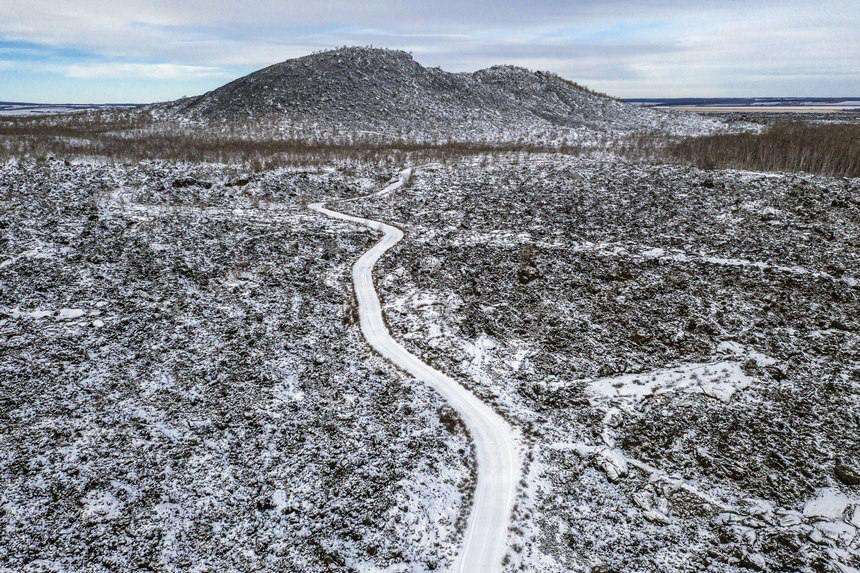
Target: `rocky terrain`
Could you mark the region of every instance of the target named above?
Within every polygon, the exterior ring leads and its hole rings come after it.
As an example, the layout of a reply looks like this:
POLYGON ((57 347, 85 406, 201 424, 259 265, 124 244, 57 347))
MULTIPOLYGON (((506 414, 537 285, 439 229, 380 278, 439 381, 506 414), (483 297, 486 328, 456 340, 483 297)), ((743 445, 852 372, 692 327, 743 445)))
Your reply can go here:
MULTIPOLYGON (((860 572, 860 179, 698 168, 610 144, 654 140, 728 129, 723 121, 629 106, 551 74, 502 65, 466 75, 423 67, 404 52, 348 47, 283 62, 198 97, 152 106, 143 114, 115 112, 121 120, 10 122, 4 127, 0 183, 0 572, 233 571, 418 573, 450 570, 462 557, 473 509, 493 497, 478 459, 493 459, 488 443, 441 395, 475 401, 505 432, 510 471, 499 471, 514 506, 504 560, 493 571, 624 573, 860 572), (379 221, 398 227, 386 230, 389 249, 372 270, 382 309, 376 340, 419 372, 431 365, 440 394, 372 351, 358 324, 372 281, 366 264, 364 288, 354 289, 350 268, 376 241, 379 221), (511 148, 446 144, 453 142, 523 143, 511 148), (87 136, 100 145, 49 146, 87 136), (288 169, 261 160, 292 153, 288 169), (322 204, 366 220, 338 218, 322 204), (111 153, 119 143, 138 154, 111 153), (434 155, 411 154, 427 143, 434 155)), ((727 117, 734 130, 752 129, 743 118, 727 117)))
POLYGON ((229 169, 147 163, 131 167, 52 163, 11 162, 0 168, 0 273, 0 523, 0 571, 255 571, 408 570, 439 570, 455 552, 472 480, 471 446, 456 415, 426 388, 404 377, 367 349, 352 321, 348 266, 373 239, 370 233, 328 221, 303 208, 308 196, 359 194, 377 182, 360 173, 348 178, 334 171, 283 171, 255 179, 229 169))
MULTIPOLYGON (((381 262, 377 281, 391 333, 418 357, 462 383, 504 416, 524 436, 525 470, 512 523, 507 571, 786 571, 851 573, 860 567, 860 342, 859 183, 854 179, 728 171, 635 162, 600 153, 580 157, 499 155, 417 166, 405 189, 341 205, 343 210, 399 225, 407 235, 381 262)), ((438 396, 371 353, 358 330, 348 268, 373 242, 372 233, 310 212, 309 202, 366 195, 381 188, 396 170, 381 165, 347 164, 249 174, 238 166, 144 162, 134 164, 12 160, 1 168, 0 353, 2 571, 218 570, 233 571, 443 571, 455 557, 475 477, 474 448, 461 420, 438 396)))
POLYGON ((403 225, 408 237, 379 274, 393 334, 436 367, 453 374, 526 431, 532 443, 528 491, 514 525, 522 538, 514 546, 511 571, 855 571, 860 564, 860 416, 860 282, 857 244, 860 219, 858 180, 732 172, 704 172, 692 168, 625 163, 613 158, 545 159, 479 162, 419 168, 410 192, 362 202, 357 213, 403 225))
POLYGON ((543 141, 573 141, 600 132, 658 131, 672 133, 698 133, 716 130, 723 124, 704 118, 680 118, 677 114, 641 108, 598 94, 549 72, 534 72, 514 66, 497 66, 471 73, 450 73, 437 68, 425 68, 405 52, 370 48, 343 48, 285 61, 245 76, 206 94, 153 107, 155 115, 206 126, 228 125, 243 121, 255 125, 274 125, 289 133, 321 130, 363 138, 383 135, 408 140, 472 140, 511 141, 540 135, 543 141))

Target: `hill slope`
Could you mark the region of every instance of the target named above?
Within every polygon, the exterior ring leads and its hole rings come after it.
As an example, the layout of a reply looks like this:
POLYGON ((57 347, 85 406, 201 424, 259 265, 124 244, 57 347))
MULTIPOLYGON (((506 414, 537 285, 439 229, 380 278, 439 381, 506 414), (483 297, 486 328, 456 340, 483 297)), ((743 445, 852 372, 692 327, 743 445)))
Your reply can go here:
POLYGON ((322 126, 344 131, 371 131, 454 135, 515 136, 549 130, 624 131, 652 129, 675 132, 701 131, 708 121, 681 119, 676 115, 639 108, 593 92, 551 73, 535 72, 512 66, 496 66, 473 73, 452 73, 420 65, 407 52, 369 48, 342 48, 286 61, 260 70, 200 96, 163 104, 157 108, 170 115, 196 122, 215 124, 237 122, 272 123, 282 126, 322 126))

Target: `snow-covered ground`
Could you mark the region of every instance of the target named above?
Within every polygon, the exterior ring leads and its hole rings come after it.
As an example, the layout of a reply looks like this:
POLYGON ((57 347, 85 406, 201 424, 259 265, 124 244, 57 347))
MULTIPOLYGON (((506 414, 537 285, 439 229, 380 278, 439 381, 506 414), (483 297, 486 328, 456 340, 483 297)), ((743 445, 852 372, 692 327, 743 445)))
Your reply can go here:
POLYGON ((552 572, 700 572, 782 571, 855 573, 860 567, 860 297, 859 180, 729 171, 630 162, 605 152, 581 156, 533 155, 481 157, 420 166, 398 192, 377 193, 401 166, 344 164, 252 174, 230 165, 13 160, 0 165, 0 508, 0 571, 440 571, 452 567, 472 510, 480 455, 463 417, 438 393, 374 352, 363 337, 349 269, 378 239, 371 231, 307 210, 309 203, 371 195, 361 201, 336 203, 338 211, 395 225, 406 234, 375 265, 374 279, 387 329, 401 347, 493 408, 521 436, 522 474, 507 540, 506 570, 552 572))
POLYGON ((852 246, 859 229, 858 180, 739 172, 705 172, 686 167, 640 164, 597 156, 568 159, 539 157, 468 161, 418 170, 407 192, 354 205, 358 214, 398 223, 408 236, 393 258, 384 261, 379 283, 393 335, 438 369, 451 373, 521 428, 527 440, 526 484, 514 520, 510 571, 741 571, 745 570, 854 571, 860 566, 860 538, 856 524, 860 417, 860 340, 857 251, 852 246))
POLYGON ((367 232, 337 227, 304 208, 307 197, 355 195, 365 190, 332 169, 272 172, 241 186, 225 186, 239 175, 224 167, 177 166, 155 163, 133 166, 11 162, 0 168, 2 238, 0 304, 0 392, 3 430, 0 434, 0 570, 5 572, 68 571, 434 571, 454 558, 468 510, 474 468, 472 445, 457 415, 432 391, 401 373, 370 351, 353 321, 349 267, 373 239, 367 232), (178 176, 194 176, 213 185, 172 186, 178 176))

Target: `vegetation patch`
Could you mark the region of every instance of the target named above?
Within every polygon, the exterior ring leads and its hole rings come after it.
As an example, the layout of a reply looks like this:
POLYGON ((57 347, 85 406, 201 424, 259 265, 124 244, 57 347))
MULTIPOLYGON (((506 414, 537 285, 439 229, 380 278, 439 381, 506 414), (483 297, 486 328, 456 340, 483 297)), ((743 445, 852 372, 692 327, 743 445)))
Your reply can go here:
POLYGON ((781 122, 760 133, 742 133, 720 134, 688 138, 667 145, 664 149, 668 157, 692 163, 704 169, 731 168, 766 171, 807 172, 831 176, 860 177, 860 124, 811 124, 800 122, 781 122))

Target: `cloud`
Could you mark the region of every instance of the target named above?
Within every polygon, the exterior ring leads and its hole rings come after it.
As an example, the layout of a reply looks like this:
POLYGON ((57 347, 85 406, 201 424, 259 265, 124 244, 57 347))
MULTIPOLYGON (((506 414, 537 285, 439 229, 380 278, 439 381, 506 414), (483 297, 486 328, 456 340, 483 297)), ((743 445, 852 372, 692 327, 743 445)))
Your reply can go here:
POLYGON ((140 63, 98 62, 71 64, 62 64, 47 62, 38 62, 30 60, 19 60, 1 59, 0 70, 11 70, 31 74, 52 74, 75 79, 129 79, 176 80, 196 80, 214 78, 226 79, 232 77, 231 73, 218 67, 197 66, 167 63, 140 63))
POLYGON ((225 77, 225 71, 217 67, 196 66, 164 63, 155 64, 145 63, 92 63, 88 64, 76 64, 65 67, 63 71, 65 77, 87 79, 110 78, 114 79, 127 78, 145 78, 159 80, 181 80, 220 77, 225 77))
MULTIPOLYGON (((855 0, 756 0, 601 0, 534 0, 527 5, 511 0, 448 0, 355 2, 351 0, 261 0, 251 3, 224 0, 148 1, 79 0, 69 5, 51 0, 14 0, 0 4, 0 41, 24 43, 31 52, 27 57, 58 66, 58 73, 83 81, 132 76, 167 83, 191 77, 215 87, 219 81, 311 51, 347 44, 374 45, 411 50, 421 63, 464 72, 504 62, 552 70, 595 88, 621 96, 832 95, 847 89, 860 94, 860 15, 855 0)), ((2 59, 23 59, 26 55, 1 53, 2 59)))

